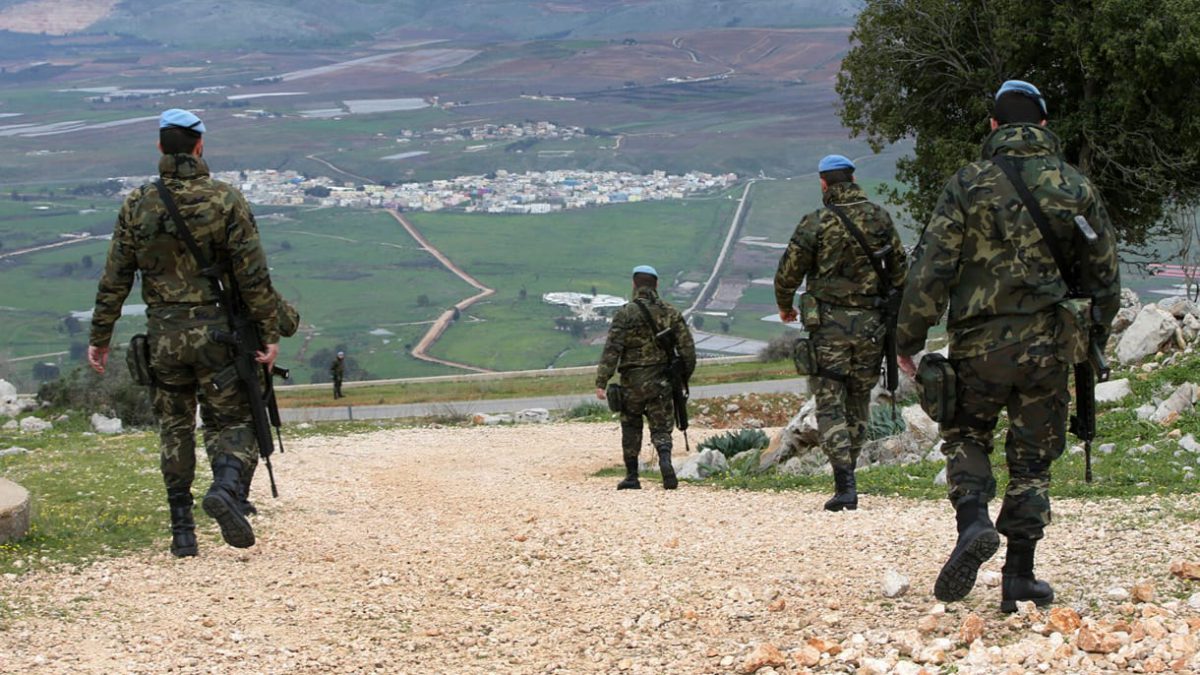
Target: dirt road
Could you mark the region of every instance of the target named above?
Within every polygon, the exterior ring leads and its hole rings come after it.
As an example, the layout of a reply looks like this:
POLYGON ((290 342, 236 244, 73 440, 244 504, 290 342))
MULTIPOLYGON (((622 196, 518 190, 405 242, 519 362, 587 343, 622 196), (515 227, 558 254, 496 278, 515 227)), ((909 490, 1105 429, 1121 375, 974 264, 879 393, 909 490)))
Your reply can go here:
MULTIPOLYGON (((753 649, 766 642, 780 649, 787 663, 768 672, 918 672, 917 658, 934 674, 949 661, 962 673, 1039 672, 1084 672, 1119 655, 1088 655, 1073 647, 1038 635, 1044 617, 1006 618, 996 610, 1000 590, 983 585, 941 616, 931 595, 934 575, 954 539, 946 503, 871 497, 852 514, 824 514, 821 494, 724 491, 687 485, 671 493, 648 481, 642 491, 615 492, 615 479, 589 476, 618 460, 618 432, 607 424, 555 425, 532 427, 386 430, 367 435, 297 440, 276 464, 284 495, 272 501, 256 485, 258 545, 244 552, 225 547, 206 523, 199 558, 175 561, 162 549, 67 571, 0 579, 0 593, 17 608, 13 618, 0 617, 0 671, 8 673, 551 673, 701 673, 742 671, 753 649), (896 599, 884 598, 879 587, 888 568, 909 576, 913 589, 896 599), (959 643, 960 627, 970 612, 983 619, 982 636, 970 650, 959 643)), ((1086 619, 1126 616, 1125 641, 1137 639, 1193 668, 1199 618, 1179 597, 1186 589, 1166 571, 1171 561, 1200 551, 1197 524, 1168 516, 1197 500, 1056 504, 1055 524, 1040 553, 1041 572, 1057 587, 1062 607, 1078 606, 1086 619), (1157 586, 1160 604, 1133 605, 1108 597, 1110 587, 1128 588, 1144 578, 1157 586)), ((1149 648, 1122 660, 1130 666, 1161 658, 1149 648)), ((998 571, 1003 552, 984 569, 998 571)))

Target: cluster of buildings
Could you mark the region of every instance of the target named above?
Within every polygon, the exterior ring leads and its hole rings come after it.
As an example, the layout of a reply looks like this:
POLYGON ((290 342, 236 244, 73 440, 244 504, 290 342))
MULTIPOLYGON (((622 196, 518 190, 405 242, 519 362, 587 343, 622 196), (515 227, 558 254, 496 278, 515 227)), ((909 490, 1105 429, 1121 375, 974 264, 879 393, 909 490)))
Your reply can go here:
POLYGON ((561 125, 547 121, 528 121, 523 123, 495 124, 489 123, 459 128, 445 128, 435 127, 426 132, 405 129, 400 132, 397 141, 402 143, 428 137, 442 137, 448 140, 459 140, 466 139, 474 141, 535 139, 542 140, 568 140, 589 135, 584 128, 568 125, 561 125))
MULTIPOLYGON (((662 171, 645 174, 611 171, 558 170, 542 172, 512 173, 502 170, 483 176, 464 176, 451 179, 393 185, 354 185, 323 177, 308 177, 293 171, 253 170, 237 172, 218 172, 215 178, 238 186, 252 203, 268 205, 380 208, 419 211, 457 210, 469 213, 496 213, 541 214, 568 209, 610 204, 682 198, 698 193, 727 188, 737 182, 736 174, 716 175, 700 172, 672 175, 662 171)), ((142 183, 142 179, 125 179, 126 186, 132 187, 142 183)))

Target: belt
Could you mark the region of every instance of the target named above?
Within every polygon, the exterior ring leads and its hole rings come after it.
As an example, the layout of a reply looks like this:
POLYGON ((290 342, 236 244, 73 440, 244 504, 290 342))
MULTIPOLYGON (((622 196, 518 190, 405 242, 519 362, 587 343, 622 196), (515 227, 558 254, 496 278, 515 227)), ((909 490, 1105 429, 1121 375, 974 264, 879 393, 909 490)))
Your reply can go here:
POLYGON ((664 362, 659 363, 647 364, 638 364, 626 366, 621 366, 618 370, 621 372, 626 372, 630 370, 649 368, 658 368, 660 369, 668 367, 668 363, 664 362))
POLYGON ((154 319, 169 320, 198 319, 217 319, 226 317, 226 312, 223 306, 215 304, 173 304, 152 306, 147 309, 147 316, 154 319))

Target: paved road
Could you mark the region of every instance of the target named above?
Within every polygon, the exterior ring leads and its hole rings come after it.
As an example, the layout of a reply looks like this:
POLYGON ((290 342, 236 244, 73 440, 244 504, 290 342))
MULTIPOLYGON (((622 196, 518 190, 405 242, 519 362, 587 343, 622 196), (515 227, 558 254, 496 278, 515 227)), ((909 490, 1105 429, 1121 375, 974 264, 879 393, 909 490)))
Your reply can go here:
MULTIPOLYGON (((512 413, 529 408, 544 408, 552 410, 568 409, 581 403, 596 401, 593 394, 507 399, 384 405, 304 408, 287 408, 280 411, 283 422, 320 421, 338 421, 376 419, 393 419, 481 413, 489 414, 512 413)), ((699 386, 691 388, 691 398, 697 399, 730 396, 745 393, 790 393, 807 391, 806 380, 802 378, 699 386)))

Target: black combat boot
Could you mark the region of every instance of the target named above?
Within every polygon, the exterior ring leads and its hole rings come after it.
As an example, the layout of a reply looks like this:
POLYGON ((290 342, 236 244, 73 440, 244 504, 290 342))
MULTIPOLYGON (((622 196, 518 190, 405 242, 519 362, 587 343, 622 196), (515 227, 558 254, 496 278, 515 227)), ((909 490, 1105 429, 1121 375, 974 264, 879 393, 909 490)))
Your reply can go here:
POLYGON ((1001 611, 1007 613, 1017 612, 1017 601, 1033 601, 1038 607, 1050 604, 1054 599, 1053 589, 1048 583, 1036 579, 1033 572, 1036 541, 1009 539, 1007 557, 1002 570, 1002 594, 1001 611))
POLYGON ((189 489, 169 489, 167 493, 171 522, 172 541, 170 551, 175 557, 190 557, 198 555, 198 548, 194 530, 195 526, 193 515, 193 497, 189 489))
POLYGON ((841 467, 835 466, 833 470, 835 485, 835 495, 824 504, 824 509, 828 511, 857 510, 857 497, 855 473, 853 466, 841 467))
POLYGON ((624 455, 624 461, 626 472, 626 476, 617 486, 617 490, 636 489, 641 489, 638 473, 638 455, 624 455))
POLYGON ((958 536, 955 548, 939 573, 934 588, 935 597, 942 602, 951 602, 963 599, 973 588, 980 566, 994 555, 999 547, 999 535, 989 518, 986 501, 977 493, 970 493, 959 498, 955 505, 958 536))
POLYGON ((241 511, 241 477, 243 466, 239 460, 226 454, 217 457, 212 464, 213 474, 213 483, 202 502, 202 507, 209 516, 216 520, 220 528, 223 539, 230 545, 237 548, 247 548, 254 545, 255 539, 252 527, 241 511))
POLYGON ((664 488, 668 490, 675 490, 678 486, 678 481, 673 466, 671 456, 671 448, 658 449, 658 460, 664 488))
POLYGON ((247 475, 240 485, 240 497, 239 508, 244 516, 256 515, 258 513, 256 508, 253 503, 249 501, 248 497, 251 485, 257 464, 253 464, 248 471, 247 475))

